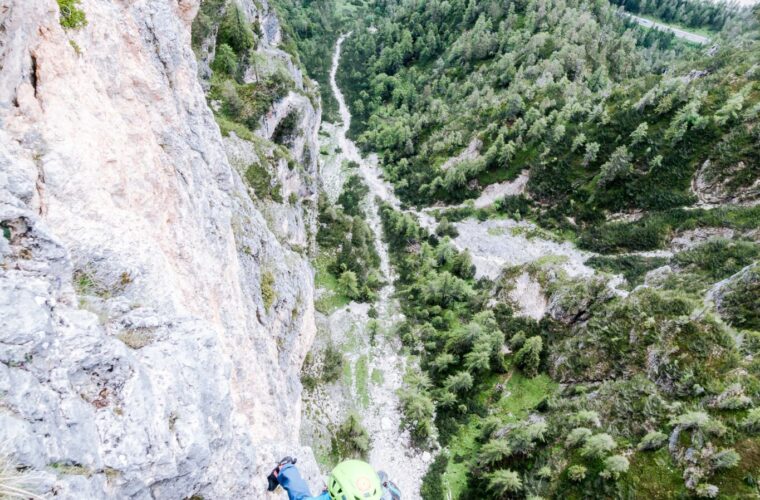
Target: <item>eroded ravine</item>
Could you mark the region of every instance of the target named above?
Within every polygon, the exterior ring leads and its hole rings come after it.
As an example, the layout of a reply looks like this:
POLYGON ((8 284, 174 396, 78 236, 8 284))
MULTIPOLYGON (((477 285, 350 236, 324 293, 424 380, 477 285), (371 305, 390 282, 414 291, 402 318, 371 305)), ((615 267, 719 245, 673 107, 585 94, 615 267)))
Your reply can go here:
POLYGON ((330 159, 331 167, 322 166, 331 171, 322 173, 334 190, 339 189, 348 174, 341 167, 347 160, 359 164, 359 173, 371 191, 362 204, 380 260, 380 268, 385 284, 379 291, 374 306, 378 316, 373 321, 369 316, 370 305, 353 302, 319 319, 319 342, 324 346, 329 343, 341 349, 345 363, 343 377, 336 383, 316 388, 305 395, 305 439, 323 454, 329 444, 327 431, 340 425, 351 412, 357 414, 372 439, 368 461, 378 469, 386 471, 402 490, 405 498, 420 498, 419 491, 423 477, 432 457, 430 453, 413 448, 408 431, 403 430, 397 391, 402 386, 403 376, 411 360, 404 355, 394 327, 402 317, 394 297, 394 274, 390 263, 387 246, 383 240, 377 197, 397 204, 390 188, 378 175, 375 159, 363 159, 355 144, 347 136, 351 115, 335 79, 344 35, 339 39, 335 49, 330 76, 332 90, 338 102, 342 124, 323 124, 321 140, 337 145, 335 157, 330 159))
POLYGON ((388 248, 382 237, 382 229, 377 198, 388 201, 394 200, 392 189, 379 178, 376 159, 365 160, 354 143, 347 136, 350 125, 351 115, 341 91, 336 82, 336 75, 340 59, 342 45, 347 35, 342 35, 337 42, 333 58, 330 75, 331 89, 338 103, 342 123, 337 130, 338 143, 345 158, 358 164, 360 175, 369 188, 364 207, 368 224, 373 233, 375 245, 380 259, 380 268, 386 283, 379 291, 376 307, 378 314, 378 333, 369 357, 370 373, 377 369, 382 376, 369 386, 370 401, 364 416, 364 424, 373 439, 369 460, 377 467, 386 470, 406 494, 413 498, 417 498, 421 483, 430 455, 411 447, 408 432, 400 432, 401 418, 398 408, 397 390, 401 387, 403 374, 408 360, 403 356, 399 339, 393 333, 394 324, 400 319, 397 305, 394 301, 394 274, 390 264, 388 248))

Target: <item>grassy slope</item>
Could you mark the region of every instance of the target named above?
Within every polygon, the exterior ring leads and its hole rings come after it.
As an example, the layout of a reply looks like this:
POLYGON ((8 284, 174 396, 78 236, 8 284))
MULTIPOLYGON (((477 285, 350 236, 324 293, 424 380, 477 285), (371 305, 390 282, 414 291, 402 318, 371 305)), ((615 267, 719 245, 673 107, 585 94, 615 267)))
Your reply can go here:
MULTIPOLYGON (((505 423, 516 423, 523 419, 544 399, 556 390, 557 384, 544 374, 533 377, 527 377, 518 371, 514 370, 502 375, 495 375, 483 385, 494 386, 499 383, 504 387, 503 392, 497 393, 493 388, 479 393, 480 402, 506 415, 505 423)), ((467 477, 471 470, 478 466, 475 459, 479 446, 476 439, 480 431, 480 418, 473 416, 457 430, 456 435, 452 437, 449 452, 451 457, 442 478, 442 482, 453 498, 459 498, 467 486, 467 477)))

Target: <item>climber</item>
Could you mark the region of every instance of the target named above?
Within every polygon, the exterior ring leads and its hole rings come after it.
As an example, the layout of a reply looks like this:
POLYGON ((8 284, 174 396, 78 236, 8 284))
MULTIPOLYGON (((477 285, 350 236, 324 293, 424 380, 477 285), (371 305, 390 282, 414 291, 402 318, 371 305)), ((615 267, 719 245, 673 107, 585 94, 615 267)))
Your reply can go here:
POLYGON ((297 460, 288 456, 281 460, 268 477, 268 491, 274 491, 279 484, 287 491, 289 500, 307 500, 311 499, 320 500, 331 500, 327 491, 323 491, 320 495, 316 497, 312 496, 307 483, 305 482, 295 464, 297 460))
POLYGON ((400 495, 396 486, 387 479, 387 474, 380 472, 385 481, 382 485, 380 477, 369 464, 358 460, 347 460, 341 463, 333 469, 328 480, 328 488, 319 495, 315 497, 311 495, 309 488, 295 465, 296 459, 287 456, 279 462, 268 478, 269 482, 268 491, 274 491, 279 484, 287 491, 289 500, 382 500, 387 499, 400 500, 400 495))

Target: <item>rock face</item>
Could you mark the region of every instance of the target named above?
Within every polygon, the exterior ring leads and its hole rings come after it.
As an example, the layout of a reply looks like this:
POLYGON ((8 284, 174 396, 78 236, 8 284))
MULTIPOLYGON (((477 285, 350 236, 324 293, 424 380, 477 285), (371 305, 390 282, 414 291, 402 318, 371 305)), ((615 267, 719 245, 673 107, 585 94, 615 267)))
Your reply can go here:
POLYGON ((751 316, 757 317, 760 310, 756 300, 753 305, 749 305, 743 315, 748 317, 735 318, 726 310, 729 305, 731 295, 735 292, 737 288, 743 290, 746 295, 752 295, 751 290, 760 288, 760 264, 754 263, 747 266, 733 275, 713 285, 708 291, 705 298, 706 302, 714 302, 717 310, 722 315, 724 319, 734 324, 733 321, 747 320, 751 316))
POLYGON ((738 186, 732 185, 734 178, 739 176, 751 166, 741 162, 728 168, 715 168, 710 160, 706 160, 693 176, 691 183, 691 189, 698 200, 698 206, 709 206, 729 203, 748 206, 753 206, 760 203, 760 179, 756 179, 752 184, 738 186))
MULTIPOLYGON (((285 74, 293 87, 282 100, 277 101, 259 121, 257 136, 266 140, 254 142, 244 140, 233 133, 223 139, 230 164, 242 175, 252 165, 265 169, 279 187, 282 200, 256 199, 256 206, 264 215, 271 229, 282 243, 297 249, 316 250, 316 206, 318 195, 318 163, 319 153, 317 136, 321 120, 318 94, 314 83, 305 77, 291 56, 279 47, 282 40, 282 28, 274 10, 266 0, 235 0, 249 25, 257 26, 256 47, 241 79, 245 83, 262 82, 275 73, 285 74), (274 137, 283 121, 292 117, 292 127, 285 137, 274 137), (287 158, 277 154, 277 145, 289 150, 287 158)), ((205 86, 213 74, 211 63, 215 57, 218 27, 212 27, 207 35, 197 46, 199 77, 205 86)), ((227 1, 222 10, 232 9, 232 2, 227 1)))
MULTIPOLYGON (((5 0, 0 7, 0 226, 0 438, 20 465, 35 470, 38 493, 67 498, 209 498, 264 497, 265 477, 278 454, 295 454, 313 485, 319 476, 310 451, 297 446, 300 421, 300 367, 314 337, 313 273, 306 258, 277 240, 230 161, 197 77, 196 59, 190 47, 190 25, 198 9, 198 0, 81 1, 89 25, 78 31, 61 29, 55 0, 5 0)), ((299 206, 302 228, 308 227, 310 204, 299 206)), ((296 198, 307 192, 294 188, 296 198)), ((318 110, 309 120, 319 122, 318 110)))

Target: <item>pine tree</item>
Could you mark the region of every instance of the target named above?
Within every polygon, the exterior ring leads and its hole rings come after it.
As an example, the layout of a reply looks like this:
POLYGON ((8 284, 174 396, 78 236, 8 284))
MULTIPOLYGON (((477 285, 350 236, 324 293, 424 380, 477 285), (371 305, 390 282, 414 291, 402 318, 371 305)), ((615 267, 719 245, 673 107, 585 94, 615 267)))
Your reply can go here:
POLYGON ((352 299, 358 299, 360 295, 359 285, 358 280, 356 275, 353 271, 347 270, 340 275, 339 284, 345 295, 352 299))
POLYGON ((508 494, 517 492, 522 490, 523 486, 522 481, 518 473, 510 470, 499 470, 488 475, 488 482, 487 489, 500 497, 508 494))
POLYGON ((540 358, 543 347, 543 342, 540 336, 534 336, 527 339, 515 356, 515 360, 517 364, 527 375, 532 376, 537 373, 540 363, 540 358))
POLYGON ((481 449, 478 457, 478 461, 481 466, 487 466, 499 462, 512 455, 512 450, 506 439, 494 439, 485 444, 481 449))
POLYGON ((232 48, 238 56, 242 56, 247 55, 248 51, 255 47, 255 36, 242 10, 234 0, 228 8, 220 25, 217 37, 217 45, 226 44, 232 48))
POLYGON ((335 434, 332 441, 333 454, 338 461, 340 461, 352 458, 357 459, 366 459, 370 448, 370 437, 367 431, 362 425, 357 415, 351 413, 339 428, 335 434))

